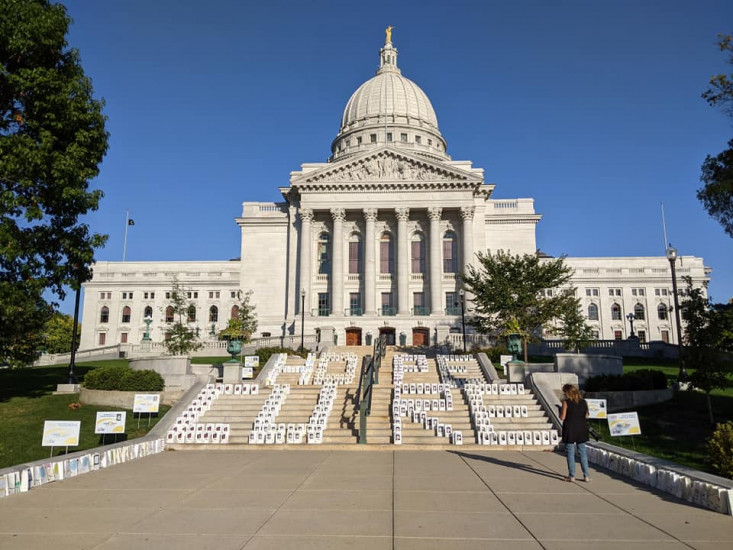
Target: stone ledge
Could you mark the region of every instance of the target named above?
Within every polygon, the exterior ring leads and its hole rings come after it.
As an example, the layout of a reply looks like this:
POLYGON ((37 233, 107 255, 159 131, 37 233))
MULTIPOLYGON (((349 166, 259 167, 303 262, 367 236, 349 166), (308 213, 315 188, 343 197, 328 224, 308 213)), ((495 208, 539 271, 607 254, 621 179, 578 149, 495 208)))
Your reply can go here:
POLYGON ((674 395, 674 388, 666 388, 668 389, 652 390, 624 391, 592 392, 586 392, 584 397, 592 399, 606 399, 607 403, 607 408, 609 412, 624 411, 644 406, 660 403, 671 400, 674 395))

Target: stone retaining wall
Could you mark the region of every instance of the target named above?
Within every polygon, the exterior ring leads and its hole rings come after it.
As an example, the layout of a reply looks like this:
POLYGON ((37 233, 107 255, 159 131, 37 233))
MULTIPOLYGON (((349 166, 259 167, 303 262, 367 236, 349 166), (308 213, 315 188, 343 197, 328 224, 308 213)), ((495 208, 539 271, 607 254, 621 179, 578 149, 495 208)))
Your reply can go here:
POLYGON ((586 392, 585 397, 592 399, 606 399, 607 403, 607 411, 612 412, 632 410, 639 407, 655 404, 671 400, 674 395, 674 388, 671 388, 656 390, 624 391, 602 392, 586 392))

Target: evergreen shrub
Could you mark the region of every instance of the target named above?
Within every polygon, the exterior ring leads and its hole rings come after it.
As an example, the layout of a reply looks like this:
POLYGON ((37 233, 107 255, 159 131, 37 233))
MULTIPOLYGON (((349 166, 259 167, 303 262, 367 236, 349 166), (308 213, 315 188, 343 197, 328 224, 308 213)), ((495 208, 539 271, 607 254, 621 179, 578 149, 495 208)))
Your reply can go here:
POLYGON ((164 388, 164 380, 160 374, 152 370, 133 370, 125 366, 108 366, 94 369, 90 371, 85 375, 84 382, 84 386, 88 389, 111 391, 162 391, 164 388))
POLYGON ((728 478, 733 478, 733 422, 729 422, 723 423, 719 423, 709 440, 707 445, 710 462, 714 470, 719 474, 728 478))
POLYGON ((622 375, 610 375, 606 374, 594 376, 587 380, 585 386, 585 391, 590 392, 613 391, 634 391, 667 389, 667 376, 661 371, 653 369, 644 369, 638 371, 625 373, 622 375))

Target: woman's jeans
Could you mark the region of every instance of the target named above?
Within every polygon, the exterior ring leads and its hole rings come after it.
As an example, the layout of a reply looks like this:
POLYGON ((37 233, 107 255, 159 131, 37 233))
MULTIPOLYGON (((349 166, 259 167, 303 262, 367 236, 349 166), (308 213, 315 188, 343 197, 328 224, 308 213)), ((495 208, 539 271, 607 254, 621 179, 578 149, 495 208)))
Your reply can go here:
POLYGON ((586 443, 566 443, 565 445, 567 456, 567 460, 569 477, 574 478, 575 476, 575 449, 577 444, 581 464, 581 468, 585 477, 589 478, 588 462, 586 448, 586 443))

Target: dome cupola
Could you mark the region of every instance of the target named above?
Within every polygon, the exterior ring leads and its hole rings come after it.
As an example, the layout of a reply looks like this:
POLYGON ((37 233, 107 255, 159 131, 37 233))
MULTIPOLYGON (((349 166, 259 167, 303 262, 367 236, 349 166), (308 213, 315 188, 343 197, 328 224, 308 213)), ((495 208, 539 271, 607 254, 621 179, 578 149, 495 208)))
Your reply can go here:
POLYGON ((339 132, 332 144, 332 154, 330 161, 340 160, 367 150, 386 145, 404 149, 427 156, 443 160, 450 159, 446 152, 446 144, 439 130, 436 115, 429 99, 419 86, 402 75, 397 63, 397 50, 391 42, 391 27, 387 27, 385 44, 380 51, 380 65, 375 76, 364 83, 355 91, 349 100, 344 111, 339 132))

